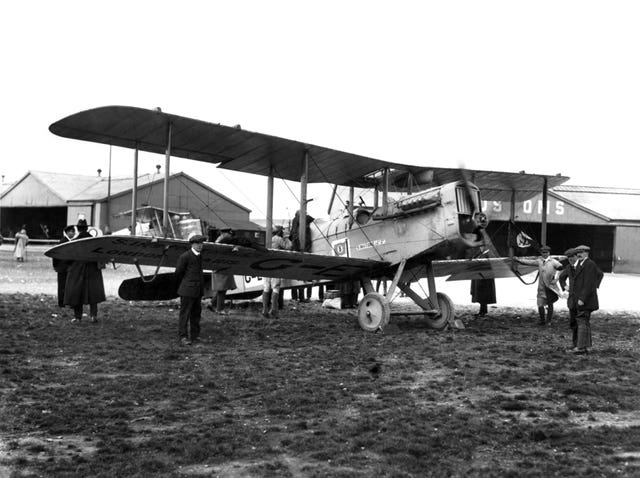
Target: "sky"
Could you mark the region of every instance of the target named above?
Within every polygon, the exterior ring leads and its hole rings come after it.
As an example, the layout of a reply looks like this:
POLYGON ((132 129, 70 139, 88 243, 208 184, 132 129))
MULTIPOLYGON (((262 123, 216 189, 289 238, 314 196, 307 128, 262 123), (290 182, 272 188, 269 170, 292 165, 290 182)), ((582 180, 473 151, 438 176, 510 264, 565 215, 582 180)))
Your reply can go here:
MULTIPOLYGON (((109 170, 109 147, 58 137, 48 131, 49 124, 76 112, 106 105, 137 106, 228 125, 390 161, 425 166, 458 167, 571 176, 569 184, 638 188, 635 173, 640 147, 640 4, 636 1, 358 1, 120 1, 35 1, 2 3, 1 14, 2 75, 0 128, 2 140, 0 171, 5 183, 17 180, 30 170, 92 175, 109 170)), ((215 169, 212 165, 173 158, 170 172, 184 171, 252 210, 251 218, 265 217, 266 178, 215 169)), ((292 217, 299 185, 276 183, 274 217, 292 217)), ((111 153, 112 176, 132 175, 133 151, 114 147, 111 153)), ((325 214, 331 187, 323 184, 310 190, 312 216, 325 214)), ((154 173, 156 164, 164 165, 164 157, 141 152, 139 173, 154 173)))

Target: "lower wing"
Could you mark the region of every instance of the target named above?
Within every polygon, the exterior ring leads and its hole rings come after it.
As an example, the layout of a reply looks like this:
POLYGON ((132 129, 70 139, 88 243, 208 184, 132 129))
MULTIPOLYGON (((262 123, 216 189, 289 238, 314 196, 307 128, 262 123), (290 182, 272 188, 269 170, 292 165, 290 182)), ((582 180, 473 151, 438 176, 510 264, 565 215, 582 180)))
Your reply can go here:
MULTIPOLYGON (((388 262, 289 251, 247 247, 227 244, 205 243, 202 250, 203 268, 226 274, 267 277, 277 277, 309 281, 316 280, 324 280, 339 281, 354 278, 378 276, 390 266, 388 262)), ((190 248, 189 242, 183 240, 111 235, 77 240, 55 246, 44 253, 49 257, 59 259, 108 263, 108 262, 168 267, 175 267, 180 255, 190 248)))
POLYGON ((450 276, 447 281, 481 279, 510 278, 516 276, 523 276, 537 270, 537 265, 524 265, 509 257, 497 257, 493 258, 485 258, 433 261, 434 272, 436 276, 450 276))

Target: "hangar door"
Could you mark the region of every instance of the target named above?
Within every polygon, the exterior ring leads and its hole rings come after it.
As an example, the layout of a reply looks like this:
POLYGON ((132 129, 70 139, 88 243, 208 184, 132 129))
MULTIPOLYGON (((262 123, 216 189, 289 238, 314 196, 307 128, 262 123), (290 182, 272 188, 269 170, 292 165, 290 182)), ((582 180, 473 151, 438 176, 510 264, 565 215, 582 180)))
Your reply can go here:
MULTIPOLYGON (((561 224, 547 224, 547 243, 552 249, 552 254, 562 254, 565 250, 582 244, 590 246, 592 250, 590 256, 604 272, 612 272, 614 259, 615 226, 589 225, 561 224)), ((509 248, 508 239, 509 221, 492 221, 488 226, 487 230, 499 253, 504 256, 508 255, 509 248)), ((539 244, 541 228, 540 223, 530 222, 517 222, 516 227, 523 231, 539 244)), ((515 247, 514 255, 538 255, 537 244, 532 247, 523 249, 515 247)))
POLYGON ((67 207, 3 207, 0 211, 1 234, 6 238, 14 237, 24 224, 26 227, 28 236, 32 239, 58 239, 62 236, 62 232, 67 223, 67 207))

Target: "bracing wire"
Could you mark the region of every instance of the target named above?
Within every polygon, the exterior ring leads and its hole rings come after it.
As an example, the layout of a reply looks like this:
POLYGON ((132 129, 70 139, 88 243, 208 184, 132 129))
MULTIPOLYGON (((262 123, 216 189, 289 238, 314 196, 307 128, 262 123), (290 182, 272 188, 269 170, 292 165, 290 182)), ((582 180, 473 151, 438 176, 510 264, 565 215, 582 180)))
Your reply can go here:
POLYGON ((183 181, 183 178, 179 178, 180 183, 195 197, 204 205, 205 209, 211 212, 215 216, 224 224, 226 224, 225 220, 210 207, 208 203, 203 200, 200 196, 193 191, 185 181, 183 181))

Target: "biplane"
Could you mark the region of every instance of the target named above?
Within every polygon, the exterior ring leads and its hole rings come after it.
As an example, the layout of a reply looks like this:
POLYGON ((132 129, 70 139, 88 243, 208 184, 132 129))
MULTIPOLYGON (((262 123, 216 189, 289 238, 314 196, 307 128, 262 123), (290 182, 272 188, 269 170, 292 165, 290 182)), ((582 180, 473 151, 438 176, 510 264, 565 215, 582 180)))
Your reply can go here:
MULTIPOLYGON (((267 248, 258 248, 236 245, 206 243, 202 252, 204 268, 238 275, 276 277, 306 281, 360 281, 365 293, 357 308, 358 323, 366 331, 378 331, 388 324, 391 316, 390 299, 398 288, 414 301, 429 326, 439 330, 454 322, 455 314, 453 303, 447 295, 436 290, 435 277, 448 275, 450 280, 511 277, 516 263, 510 258, 486 254, 493 249, 486 232, 487 218, 481 208, 482 200, 510 202, 513 212, 515 202, 525 200, 543 192, 543 202, 548 189, 569 180, 564 176, 416 166, 370 158, 315 145, 166 113, 162 111, 123 106, 107 106, 80 112, 53 123, 49 130, 59 136, 129 148, 134 151, 134 171, 137 171, 138 151, 165 154, 165 179, 169 176, 170 156, 212 163, 221 168, 267 177, 267 248), (300 182, 298 242, 307 246, 305 252, 269 249, 273 211, 273 178, 300 182), (333 219, 307 221, 307 185, 311 183, 326 183, 347 188, 350 198, 345 213, 333 219), (354 204, 355 189, 372 190, 372 205, 354 204), (429 287, 425 298, 414 291, 411 284, 425 278, 429 287), (373 285, 376 280, 391 281, 385 293, 379 293, 373 285)), ((171 267, 189 246, 187 242, 166 237, 153 238, 130 236, 107 236, 70 242, 52 248, 45 254, 57 258, 171 267)), ((168 183, 165 183, 164 210, 168 208, 168 183)))

